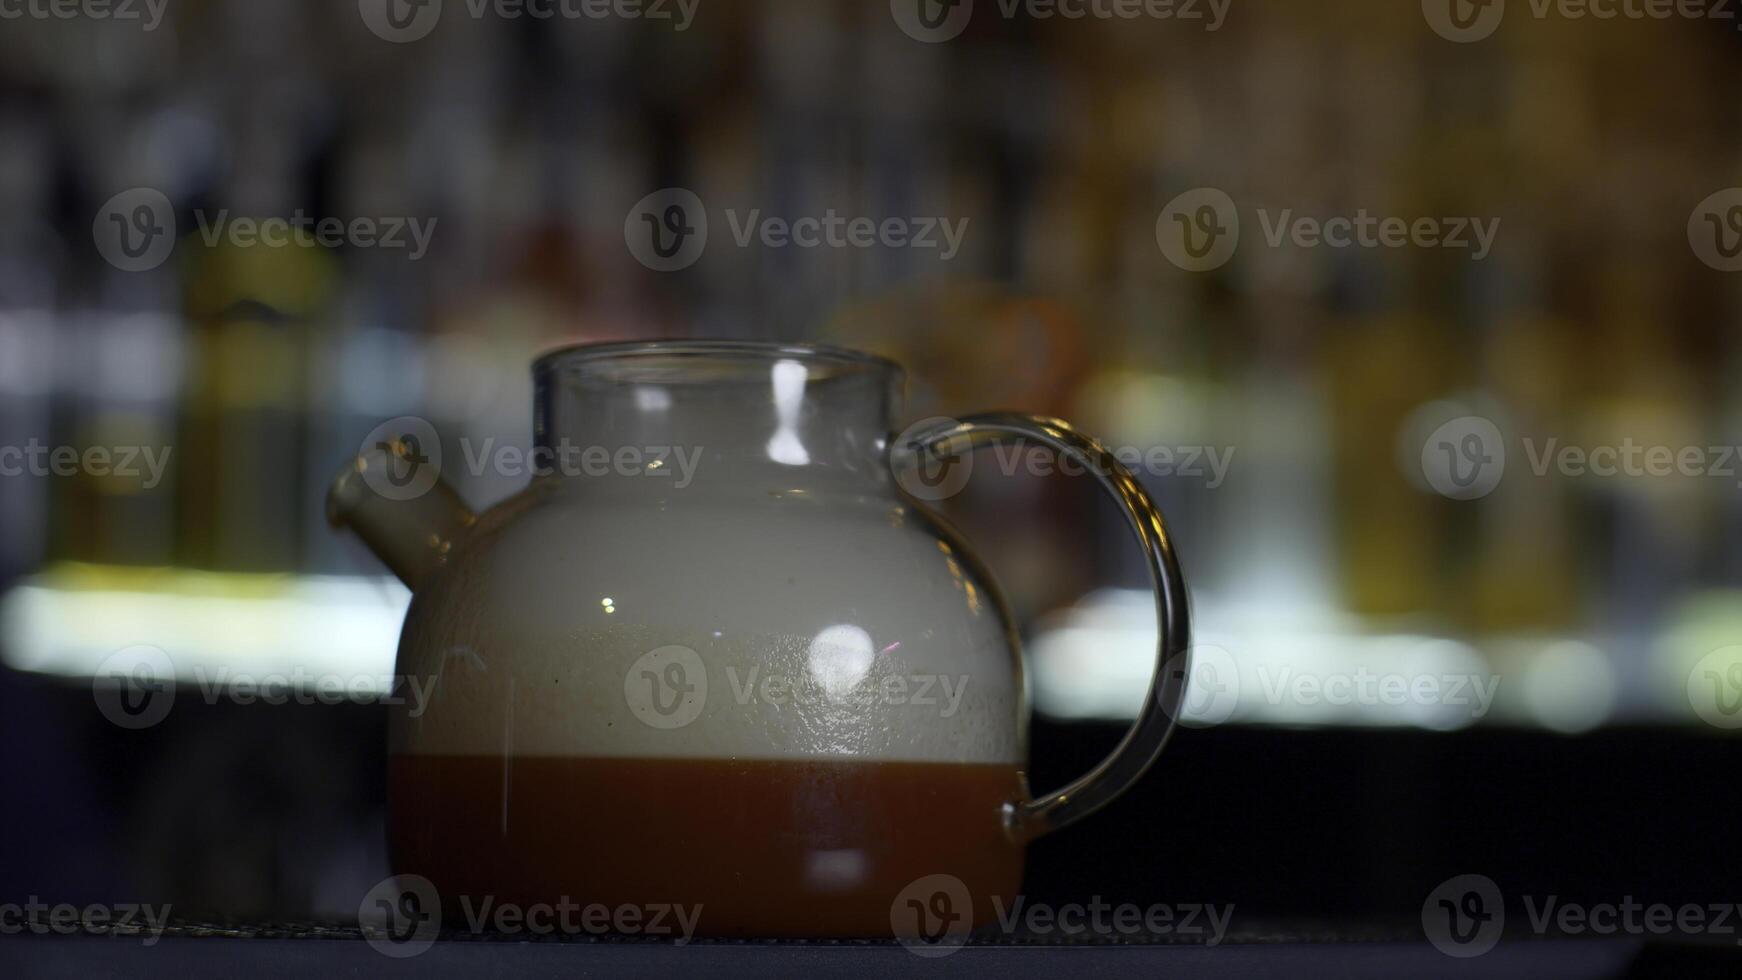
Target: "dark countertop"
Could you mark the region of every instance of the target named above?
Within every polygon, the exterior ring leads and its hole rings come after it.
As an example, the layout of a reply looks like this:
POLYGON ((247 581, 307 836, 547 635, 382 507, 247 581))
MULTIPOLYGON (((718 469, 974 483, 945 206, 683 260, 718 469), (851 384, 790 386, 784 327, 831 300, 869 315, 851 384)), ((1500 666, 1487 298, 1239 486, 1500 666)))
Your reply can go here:
POLYGON ((1052 978, 1085 971, 1100 980, 1116 978, 1277 977, 1398 978, 1514 977, 1535 980, 1645 976, 1742 976, 1742 951, 1711 946, 1624 939, 1506 939, 1480 957, 1450 958, 1425 941, 1383 927, 1299 927, 1283 925, 1236 930, 1217 947, 1172 937, 1056 943, 1021 937, 981 938, 938 955, 922 956, 890 941, 755 942, 698 940, 686 943, 610 938, 531 938, 450 934, 406 957, 392 957, 374 948, 354 926, 287 924, 241 927, 181 922, 173 924, 148 947, 138 935, 11 935, 0 937, 0 974, 31 978, 145 977, 400 976, 475 978, 498 976, 764 978, 771 976, 819 976, 1052 978))

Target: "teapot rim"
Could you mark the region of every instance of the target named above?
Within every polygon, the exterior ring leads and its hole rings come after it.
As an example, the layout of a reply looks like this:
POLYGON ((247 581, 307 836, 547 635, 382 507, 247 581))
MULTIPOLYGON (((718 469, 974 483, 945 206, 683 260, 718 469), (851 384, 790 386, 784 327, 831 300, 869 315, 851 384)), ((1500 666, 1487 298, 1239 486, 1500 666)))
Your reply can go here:
POLYGON ((583 342, 565 345, 540 353, 532 363, 533 375, 539 376, 555 370, 605 362, 626 361, 643 357, 701 357, 791 360, 833 368, 837 373, 879 370, 899 379, 906 373, 899 364, 885 357, 854 349, 824 344, 726 339, 665 339, 646 341, 583 342))

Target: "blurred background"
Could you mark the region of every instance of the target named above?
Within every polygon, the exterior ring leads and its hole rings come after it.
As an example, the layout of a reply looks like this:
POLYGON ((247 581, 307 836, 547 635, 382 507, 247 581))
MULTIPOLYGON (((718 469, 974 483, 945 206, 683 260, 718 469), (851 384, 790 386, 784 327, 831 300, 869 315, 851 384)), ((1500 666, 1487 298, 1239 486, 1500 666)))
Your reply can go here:
MULTIPOLYGON (((512 16, 510 8, 345 2, 173 0, 132 20, 25 16, 0 20, 0 449, 0 563, 0 731, 6 734, 0 899, 173 901, 188 916, 347 916, 382 873, 379 704, 256 704, 187 695, 164 722, 136 732, 110 723, 93 703, 90 677, 111 654, 143 643, 221 688, 231 674, 389 674, 407 594, 363 548, 325 526, 324 487, 377 423, 402 414, 430 419, 457 460, 462 439, 531 445, 531 358, 561 343, 687 337, 822 341, 890 355, 909 368, 908 419, 1002 408, 1064 416, 1134 455, 1174 526, 1194 591, 1201 647, 1187 731, 1099 829, 1035 847, 1030 891, 1041 896, 1226 901, 1274 916, 1413 916, 1434 883, 1470 870, 1543 892, 1706 901, 1735 879, 1736 729, 1742 724, 1742 458, 1739 211, 1742 42, 1735 19, 1541 17, 1521 3, 1481 37, 1459 37, 1425 5, 1362 0, 1200 2, 1166 17, 1051 19, 988 2, 937 29, 882 1, 708 0, 658 16, 512 16), (959 246, 801 247, 739 232, 749 220, 833 215, 959 227, 959 246), (636 258, 640 209, 668 187, 703 201, 710 233, 700 256, 670 272, 636 258), (1179 261, 1176 223, 1204 187, 1224 194, 1241 229, 1231 255, 1179 261), (209 231, 215 221, 299 217, 404 226, 401 243, 302 231, 277 247, 209 231), (1361 215, 1436 223, 1442 243, 1337 247, 1288 227, 1361 215), (139 449, 134 476, 51 465, 55 447, 139 449), (131 245, 168 215, 175 233, 153 254, 131 245), (1593 468, 1605 446, 1633 465, 1593 468)), ((1062 781, 1111 746, 1140 701, 1154 640, 1140 555, 1088 481, 986 470, 947 509, 1003 583, 1030 645, 1036 787, 1062 781)), ((521 488, 509 475, 449 473, 479 509, 521 488)))

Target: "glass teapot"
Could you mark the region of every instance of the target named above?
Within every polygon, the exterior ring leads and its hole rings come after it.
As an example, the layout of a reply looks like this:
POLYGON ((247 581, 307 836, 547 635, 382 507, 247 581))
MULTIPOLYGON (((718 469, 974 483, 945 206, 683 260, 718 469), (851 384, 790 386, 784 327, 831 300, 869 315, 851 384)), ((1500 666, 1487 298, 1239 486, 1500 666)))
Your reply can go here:
POLYGON ((397 433, 370 448, 343 472, 328 496, 331 523, 355 531, 414 591, 398 654, 397 674, 429 692, 425 702, 396 707, 390 725, 390 850, 395 872, 429 891, 451 921, 490 903, 642 910, 667 902, 697 910, 696 932, 721 936, 884 936, 970 928, 1016 897, 1026 842, 1084 817, 1129 787, 1159 755, 1178 715, 1188 666, 1188 595, 1162 516, 1142 486, 1101 445, 1058 420, 1007 414, 932 420, 892 436, 904 376, 896 364, 849 350, 743 342, 662 342, 567 347, 536 361, 534 477, 524 493, 475 516, 428 466, 414 433, 397 433), (1025 785, 1027 710, 1017 635, 995 585, 963 541, 924 505, 961 489, 975 448, 1007 442, 1046 446, 1079 462, 1117 499, 1148 558, 1161 630, 1151 692, 1130 732, 1101 765, 1066 787, 1034 797, 1025 785))

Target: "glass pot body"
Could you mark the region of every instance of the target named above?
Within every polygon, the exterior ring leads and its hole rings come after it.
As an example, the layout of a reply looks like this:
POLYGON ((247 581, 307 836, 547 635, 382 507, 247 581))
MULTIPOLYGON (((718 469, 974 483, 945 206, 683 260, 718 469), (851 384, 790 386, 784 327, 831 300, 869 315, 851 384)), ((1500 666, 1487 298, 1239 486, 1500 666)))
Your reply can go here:
POLYGON ((960 482, 945 458, 972 448, 967 425, 935 427, 925 461, 890 436, 902 379, 894 364, 853 352, 756 344, 700 343, 572 347, 537 362, 535 479, 521 495, 475 517, 443 486, 407 500, 404 480, 372 480, 404 462, 395 451, 359 458, 332 491, 332 520, 353 527, 415 588, 396 667, 413 696, 394 709, 390 727, 390 849, 395 872, 433 886, 450 921, 467 921, 487 900, 497 906, 600 907, 646 926, 656 906, 695 909, 694 932, 723 936, 890 936, 911 906, 921 935, 992 921, 995 898, 1008 907, 1020 885, 1025 840, 1111 798, 1159 752, 1172 717, 1138 724, 1123 753, 1046 802, 1031 800, 1025 778, 1027 713, 1020 656, 1010 617, 992 582, 961 539, 913 497, 937 498, 960 482))

